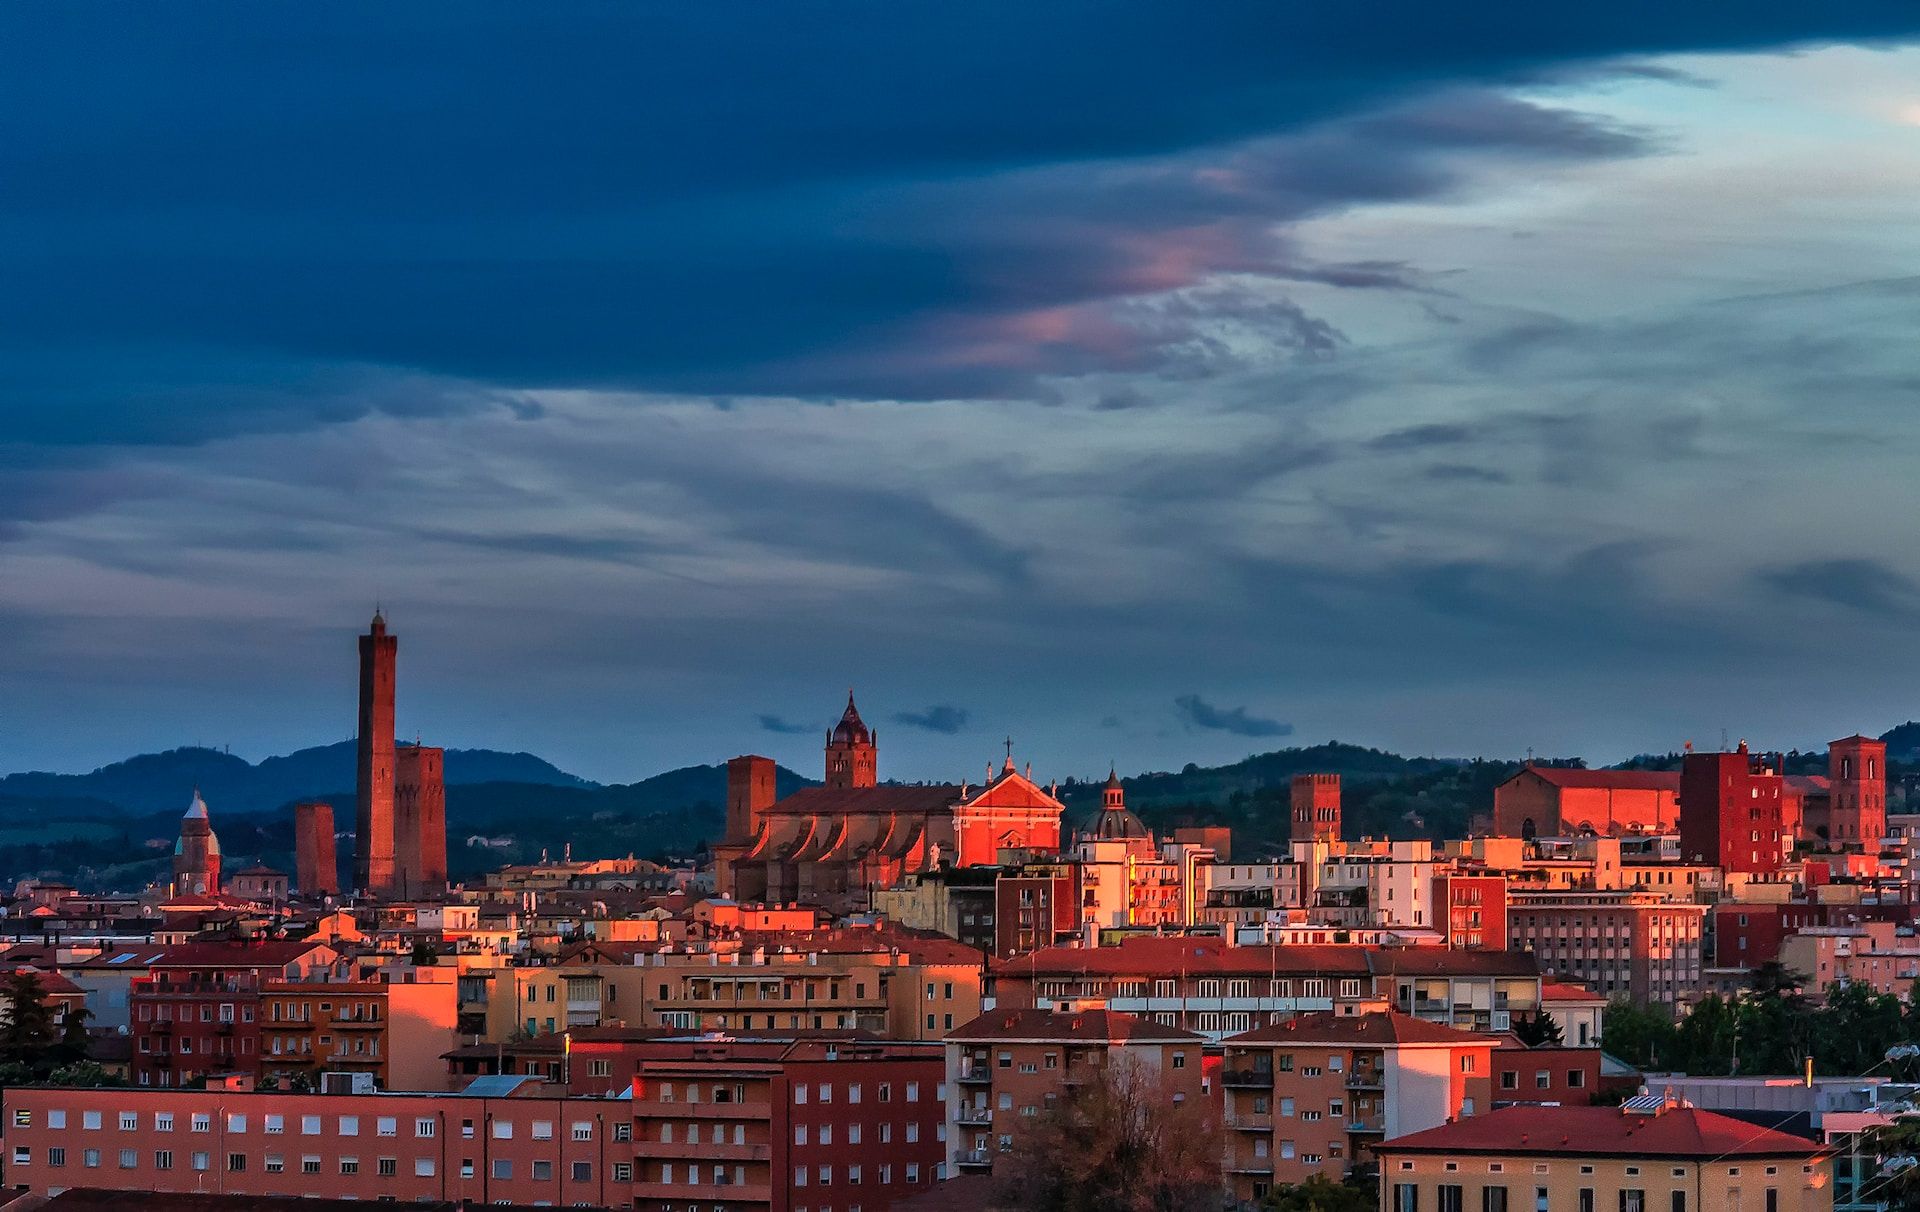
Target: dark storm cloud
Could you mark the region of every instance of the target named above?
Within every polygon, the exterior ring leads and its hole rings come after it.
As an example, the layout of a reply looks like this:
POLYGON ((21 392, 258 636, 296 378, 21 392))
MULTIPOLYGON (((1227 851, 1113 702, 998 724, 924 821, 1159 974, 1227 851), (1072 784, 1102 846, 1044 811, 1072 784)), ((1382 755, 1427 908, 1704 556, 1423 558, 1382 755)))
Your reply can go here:
POLYGON ((1188 727, 1224 732, 1246 737, 1276 737, 1292 735, 1294 725, 1273 719, 1252 715, 1247 707, 1219 708, 1196 694, 1177 696, 1174 702, 1178 715, 1188 727))
POLYGON ((1889 619, 1910 619, 1920 614, 1920 584, 1879 560, 1858 557, 1807 561, 1764 569, 1756 574, 1761 583, 1781 594, 1841 606, 1857 612, 1889 619))
POLYGON ((761 714, 756 717, 761 730, 772 733, 786 735, 804 735, 824 730, 817 729, 811 724, 791 722, 776 714, 761 714))
POLYGON ((950 705, 940 704, 931 706, 922 712, 907 711, 894 713, 891 717, 892 721, 903 725, 945 735, 958 734, 967 724, 971 714, 965 709, 950 705))
MULTIPOLYGON (((37 350, 74 375, 12 371, 0 384, 8 436, 36 442, 196 441, 221 432, 321 425, 369 410, 409 410, 420 393, 339 393, 325 383, 332 367, 381 366, 488 384, 913 395, 1004 392, 1048 371, 1153 363, 1142 337, 1044 313, 1192 283, 1225 268, 1392 289, 1394 266, 1297 267, 1273 249, 1266 224, 1360 202, 1443 194, 1461 179, 1448 155, 1589 158, 1638 154, 1638 133, 1474 88, 1616 56, 1892 35, 1914 27, 1911 7, 1886 0, 1826 11, 1781 1, 1725 11, 1641 1, 1573 12, 1501 2, 1441 10, 1409 0, 1382 6, 1097 4, 923 6, 849 0, 825 12, 804 7, 640 4, 560 11, 512 5, 467 5, 460 21, 386 5, 156 8, 13 6, 0 15, 0 97, 9 125, 0 153, 0 328, 10 364, 37 350)), ((441 398, 432 407, 478 408, 476 398, 441 398)))

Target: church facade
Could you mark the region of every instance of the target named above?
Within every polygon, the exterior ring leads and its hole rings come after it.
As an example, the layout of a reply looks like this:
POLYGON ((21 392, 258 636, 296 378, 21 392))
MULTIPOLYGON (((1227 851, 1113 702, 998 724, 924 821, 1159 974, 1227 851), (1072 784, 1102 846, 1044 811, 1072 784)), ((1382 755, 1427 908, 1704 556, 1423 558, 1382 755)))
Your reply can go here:
POLYGON ((824 784, 776 798, 773 760, 755 755, 729 761, 726 840, 714 847, 719 891, 743 902, 798 902, 838 909, 866 907, 874 890, 894 886, 910 875, 947 866, 995 864, 1004 849, 1058 850, 1062 803, 1015 768, 1010 755, 999 774, 978 788, 966 784, 882 785, 877 780, 877 735, 864 724, 850 695, 841 720, 826 737, 824 784))

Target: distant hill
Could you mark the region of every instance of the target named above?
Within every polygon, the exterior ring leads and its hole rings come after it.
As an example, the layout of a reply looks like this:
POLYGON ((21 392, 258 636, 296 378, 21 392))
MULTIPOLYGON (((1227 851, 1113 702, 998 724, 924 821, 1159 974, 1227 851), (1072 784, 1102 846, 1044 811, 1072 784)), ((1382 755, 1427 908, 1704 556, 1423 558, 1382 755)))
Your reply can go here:
MULTIPOLYGON (((252 763, 219 750, 191 747, 132 757, 81 775, 30 772, 0 776, 0 797, 91 798, 111 803, 133 814, 184 810, 197 787, 217 813, 224 815, 271 810, 297 799, 313 796, 327 788, 355 786, 355 749, 353 741, 342 741, 252 763)), ((598 786, 525 752, 448 749, 445 774, 449 785, 494 782, 511 782, 581 788, 598 786)))

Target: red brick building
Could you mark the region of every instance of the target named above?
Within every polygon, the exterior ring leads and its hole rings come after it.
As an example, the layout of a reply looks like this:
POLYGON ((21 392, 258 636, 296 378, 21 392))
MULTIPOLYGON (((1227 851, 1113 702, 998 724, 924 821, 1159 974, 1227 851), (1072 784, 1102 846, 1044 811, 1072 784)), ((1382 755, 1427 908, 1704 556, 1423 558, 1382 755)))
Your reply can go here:
POLYGON ((1458 949, 1505 949, 1507 934, 1507 881, 1504 876, 1435 874, 1431 882, 1433 901, 1431 920, 1435 928, 1445 933, 1448 947, 1458 949))
POLYGON ((1877 853, 1887 833, 1885 789, 1886 781, 1886 742, 1861 735, 1855 735, 1829 743, 1829 796, 1826 837, 1833 847, 1877 853))
POLYGON ((210 1074, 237 1070, 257 1073, 261 1054, 260 1004, 263 984, 273 979, 302 979, 328 970, 338 957, 330 947, 310 942, 233 940, 172 946, 149 966, 149 975, 132 980, 129 990, 129 1018, 133 1040, 132 1079, 139 1086, 178 1087, 210 1074))
POLYGON ((388 634, 384 616, 376 610, 367 634, 358 638, 360 671, 356 751, 355 888, 384 897, 395 890, 394 786, 395 782, 395 705, 397 637, 388 634))
POLYGON ((728 834, 714 849, 719 891, 743 902, 801 902, 839 908, 867 907, 875 889, 897 886, 909 876, 945 865, 962 867, 995 863, 1006 849, 1054 851, 1060 847, 1061 802, 1017 771, 1010 756, 1000 774, 978 790, 966 785, 880 785, 877 781, 877 742, 850 699, 845 714, 826 741, 825 783, 778 800, 763 758, 745 757, 729 761, 728 834))
POLYGON ((1202 1100, 1209 1096, 1201 1035, 1127 1014, 1097 1009, 1063 1012, 1026 1008, 991 1010, 952 1032, 946 1040, 946 1097, 949 1121, 945 1149, 949 1174, 990 1171, 996 1157, 1013 1151, 1023 1133, 1038 1117, 1060 1105, 1078 1084, 1098 1080, 1103 1071, 1125 1069, 1173 1103, 1202 1100))
POLYGON ((1494 789, 1494 834, 1500 836, 1528 838, 1566 836, 1588 833, 1615 836, 1640 833, 1667 833, 1678 827, 1681 775, 1671 772, 1591 770, 1529 765, 1494 789))
POLYGON ((632 1090, 634 1178, 631 1207, 672 1212, 695 1206, 741 1212, 784 1212, 856 1206, 881 1212, 897 1200, 928 1189, 944 1172, 942 1063, 940 1046, 824 1040, 775 1041, 719 1040, 643 1046, 632 1090))
POLYGON ((1509 1039, 1493 1052, 1491 1058, 1494 1074, 1492 1096, 1495 1106, 1511 1104, 1589 1105, 1600 1088, 1601 1050, 1597 1047, 1545 1046, 1529 1048, 1509 1039))
POLYGON ((1680 832, 1683 859, 1715 865, 1729 873, 1770 873, 1781 869, 1793 840, 1784 830, 1783 781, 1777 765, 1764 756, 1750 753, 1744 741, 1735 752, 1687 753, 1683 759, 1680 832))

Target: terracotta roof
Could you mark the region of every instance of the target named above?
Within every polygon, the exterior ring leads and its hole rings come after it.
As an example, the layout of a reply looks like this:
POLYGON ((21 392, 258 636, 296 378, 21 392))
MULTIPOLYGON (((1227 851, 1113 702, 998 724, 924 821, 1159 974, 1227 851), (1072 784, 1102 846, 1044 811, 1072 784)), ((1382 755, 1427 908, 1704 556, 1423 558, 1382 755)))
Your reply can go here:
POLYGON ((1485 951, 1462 951, 1439 947, 1399 947, 1395 948, 1368 948, 1372 971, 1381 974, 1415 975, 1536 976, 1541 972, 1533 952, 1485 951))
POLYGON ((1604 1002, 1608 1000, 1602 995, 1583 985, 1571 982, 1543 980, 1541 994, 1543 1001, 1583 1001, 1604 1002))
POLYGON ((82 992, 81 988, 71 980, 59 974, 24 965, 8 965, 0 968, 0 980, 9 979, 18 974, 25 973, 33 977, 36 984, 43 994, 50 995, 78 994, 82 992))
POLYGON ((885 785, 851 788, 810 787, 801 789, 776 802, 769 811, 772 816, 806 813, 835 814, 860 813, 922 813, 950 807, 960 800, 960 787, 953 785, 936 784, 932 785, 885 785))
POLYGON ((1495 1037, 1429 1022, 1396 1010, 1358 1015, 1342 1015, 1326 1012, 1298 1014, 1280 1023, 1261 1027, 1227 1038, 1226 1044, 1296 1043, 1339 1046, 1382 1046, 1436 1044, 1460 1045, 1497 1043, 1495 1037))
POLYGON ((866 744, 871 740, 871 733, 860 717, 854 702, 853 694, 850 689, 846 708, 840 720, 830 734, 830 740, 835 744, 852 743, 866 744))
POLYGON ((1205 1037, 1196 1032, 1164 1025, 1130 1014, 1100 1009, 1069 1012, 1027 1008, 989 1011, 949 1032, 945 1038, 950 1041, 983 1040, 1046 1040, 1124 1043, 1202 1043, 1205 1037))
POLYGON ((1668 791, 1678 794, 1682 776, 1676 771, 1594 770, 1530 765, 1511 777, 1516 779, 1528 774, 1536 775, 1555 786, 1563 788, 1668 791))
POLYGON ((1571 1106, 1530 1106, 1506 1108, 1387 1141, 1376 1148, 1379 1153, 1414 1152, 1616 1156, 1648 1158, 1809 1157, 1828 1152, 1824 1147, 1810 1140, 1695 1107, 1673 1106, 1654 1114, 1609 1107, 1571 1106))
POLYGON ((153 967, 281 967, 303 958, 315 950, 327 947, 325 943, 312 940, 234 940, 185 943, 167 947, 162 955, 152 961, 153 967))
POLYGON ((1369 974, 1367 948, 1359 946, 1317 945, 1261 946, 1230 946, 1218 940, 1177 937, 1131 938, 1115 946, 1091 948, 1048 947, 998 962, 997 971, 1012 976, 1065 973, 1131 976, 1188 972, 1198 975, 1220 973, 1268 974, 1325 973, 1358 976, 1369 974))

